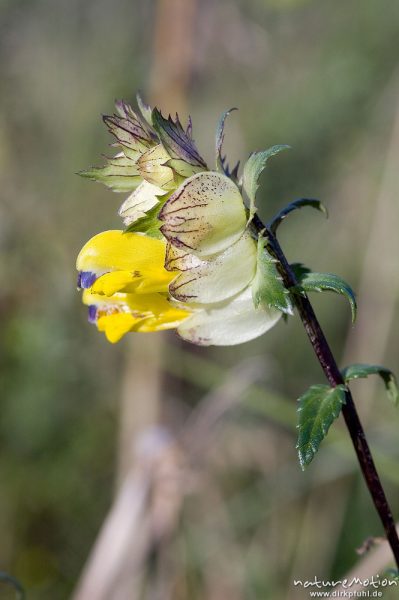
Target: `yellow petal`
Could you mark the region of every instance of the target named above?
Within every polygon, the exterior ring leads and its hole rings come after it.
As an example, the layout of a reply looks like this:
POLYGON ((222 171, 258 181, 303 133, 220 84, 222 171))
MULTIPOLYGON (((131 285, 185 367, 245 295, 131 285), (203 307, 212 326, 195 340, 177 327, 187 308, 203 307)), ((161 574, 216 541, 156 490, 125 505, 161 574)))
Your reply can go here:
POLYGON ((158 293, 149 294, 117 293, 110 297, 100 294, 95 294, 86 289, 83 294, 83 300, 84 304, 97 307, 98 314, 97 323, 98 329, 105 332, 107 339, 113 343, 120 340, 128 331, 150 332, 176 328, 181 323, 191 315, 190 311, 170 303, 165 296, 158 293))
POLYGON ((111 296, 117 292, 121 291, 125 292, 129 291, 130 286, 132 291, 137 284, 133 273, 128 271, 115 271, 104 274, 95 281, 91 287, 91 291, 96 294, 103 294, 107 296, 111 296))
POLYGON ((98 330, 105 333, 107 340, 112 343, 116 343, 127 333, 132 330, 135 324, 143 320, 143 317, 135 317, 129 313, 116 313, 114 314, 101 316, 98 320, 97 323, 98 330))
POLYGON ((84 272, 91 271, 95 272, 102 271, 124 270, 126 271, 147 269, 152 267, 154 264, 161 265, 163 264, 165 253, 165 245, 163 241, 152 238, 136 233, 125 233, 120 230, 109 230, 96 235, 87 242, 80 252, 77 259, 77 269, 84 272))
POLYGON ((82 249, 77 260, 77 269, 82 272, 94 273, 101 277, 95 283, 95 292, 109 295, 117 291, 132 291, 132 287, 141 293, 156 292, 166 292, 169 284, 173 277, 164 267, 166 245, 164 241, 156 239, 137 233, 125 233, 119 230, 111 230, 99 234, 90 239, 82 249), (122 272, 114 275, 109 272, 122 272))
POLYGON ((97 279, 90 288, 92 292, 98 294, 103 294, 107 296, 111 296, 118 292, 143 294, 156 293, 154 292, 165 293, 168 291, 168 286, 175 276, 165 271, 163 273, 155 269, 152 271, 148 271, 144 277, 135 272, 121 271, 116 271, 104 274, 97 279))

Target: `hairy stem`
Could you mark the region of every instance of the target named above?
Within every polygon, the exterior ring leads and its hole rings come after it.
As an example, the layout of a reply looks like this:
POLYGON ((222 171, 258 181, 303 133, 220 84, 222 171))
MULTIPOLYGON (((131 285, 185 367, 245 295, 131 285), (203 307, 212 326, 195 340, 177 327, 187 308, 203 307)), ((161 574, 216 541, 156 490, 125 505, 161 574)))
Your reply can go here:
MULTIPOLYGON (((396 563, 399 569, 399 540, 392 513, 373 460, 371 452, 350 391, 346 390, 346 402, 342 408, 342 413, 356 453, 362 473, 382 523, 396 563)), ((345 382, 344 381, 330 347, 322 330, 309 299, 306 295, 293 294, 293 300, 319 362, 332 388, 345 382)), ((277 265, 286 287, 290 288, 297 285, 297 281, 276 237, 269 227, 264 225, 255 214, 253 224, 257 231, 266 237, 270 251, 278 261, 277 265)))

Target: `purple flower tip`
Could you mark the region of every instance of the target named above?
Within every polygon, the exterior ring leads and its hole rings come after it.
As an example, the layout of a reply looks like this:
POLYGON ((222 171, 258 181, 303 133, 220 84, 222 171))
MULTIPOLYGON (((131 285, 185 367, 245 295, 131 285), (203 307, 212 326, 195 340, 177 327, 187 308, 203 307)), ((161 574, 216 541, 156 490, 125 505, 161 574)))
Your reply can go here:
POLYGON ((78 280, 77 282, 78 288, 85 289, 90 288, 96 280, 97 276, 95 273, 91 272, 85 272, 81 271, 78 275, 78 280))
POLYGON ((95 323, 96 319, 97 307, 94 305, 89 305, 88 310, 88 321, 91 323, 95 323))

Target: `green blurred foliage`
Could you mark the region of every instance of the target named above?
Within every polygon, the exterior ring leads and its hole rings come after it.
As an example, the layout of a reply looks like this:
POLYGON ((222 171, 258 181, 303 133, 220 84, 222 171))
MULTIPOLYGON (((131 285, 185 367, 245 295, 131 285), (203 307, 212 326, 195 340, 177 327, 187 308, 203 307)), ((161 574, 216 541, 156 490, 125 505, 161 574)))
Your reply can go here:
MULTIPOLYGON (((120 198, 73 174, 97 161, 109 142, 99 114, 113 111, 113 98, 132 99, 137 88, 147 92, 154 50, 153 39, 157 2, 89 0, 3 0, 0 4, 0 68, 2 91, 0 98, 0 318, 1 322, 0 515, 0 569, 16 575, 29 591, 28 600, 61 600, 70 596, 114 494, 119 405, 127 342, 112 348, 88 323, 76 289, 75 258, 82 244, 97 231, 120 226, 116 214, 120 198)), ((228 118, 225 145, 232 162, 275 144, 289 144, 293 149, 271 160, 263 176, 258 204, 265 219, 295 197, 320 197, 330 210, 329 222, 305 208, 281 226, 281 241, 291 261, 303 261, 316 270, 337 272, 357 288, 367 268, 370 232, 378 208, 397 106, 399 83, 398 67, 399 3, 391 0, 233 0, 198 0, 188 100, 198 146, 211 163, 215 126, 220 113, 234 104, 241 110, 228 118)), ((217 574, 220 598, 292 600, 292 578, 312 574, 310 559, 321 576, 340 576, 358 560, 354 549, 380 529, 350 450, 341 456, 332 443, 304 476, 295 461, 294 400, 312 383, 322 382, 322 375, 296 318, 253 343, 226 349, 181 349, 177 369, 165 358, 164 369, 170 379, 163 401, 177 406, 175 427, 225 371, 246 357, 263 356, 266 382, 254 409, 242 410, 217 439, 208 467, 212 485, 192 495, 185 504, 180 531, 172 547, 177 574, 176 598, 206 598, 217 574), (275 411, 273 396, 277 389, 287 402, 275 411), (197 370, 188 368, 191 357, 208 359, 197 370), (184 394, 178 395, 184 373, 184 394)), ((398 515, 397 484, 390 459, 398 458, 397 440, 398 416, 385 400, 383 389, 377 388, 367 426, 398 515)), ((343 299, 323 294, 313 300, 338 357, 344 354, 351 316, 343 299)), ((374 346, 362 346, 357 361, 382 361, 397 371, 399 329, 396 310, 390 319, 382 357, 374 355, 374 346)), ((393 283, 398 276, 398 264, 385 268, 382 256, 380 278, 393 283)), ((388 285, 381 290, 397 304, 397 285, 388 285)), ((384 295, 371 312, 377 316, 384 310, 384 295)), ((174 335, 166 335, 167 348, 176 349, 174 335)))

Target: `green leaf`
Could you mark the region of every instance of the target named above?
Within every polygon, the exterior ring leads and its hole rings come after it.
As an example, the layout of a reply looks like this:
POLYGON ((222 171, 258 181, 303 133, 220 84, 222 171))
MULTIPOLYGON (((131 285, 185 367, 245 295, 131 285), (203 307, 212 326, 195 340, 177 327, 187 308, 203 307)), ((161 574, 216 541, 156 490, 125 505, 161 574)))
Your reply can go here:
POLYGON ((328 273, 318 273, 312 272, 302 265, 297 264, 292 266, 297 278, 298 284, 297 288, 290 288, 295 292, 300 293, 330 291, 343 295, 346 297, 350 304, 352 317, 352 322, 354 322, 356 318, 357 306, 354 292, 349 285, 337 275, 328 273))
POLYGON ((267 240, 261 235, 259 235, 257 249, 257 264, 256 273, 252 285, 252 292, 254 304, 257 309, 260 305, 265 308, 275 308, 287 314, 293 314, 292 304, 289 291, 285 287, 276 267, 276 261, 268 252, 265 247, 267 240))
POLYGON ((267 162, 270 157, 275 155, 283 150, 291 148, 287 145, 276 145, 264 151, 252 153, 249 157, 243 168, 242 185, 244 191, 250 203, 250 221, 257 210, 256 203, 256 195, 259 185, 259 179, 262 172, 265 167, 267 162))
POLYGON ((278 227, 288 214, 296 210, 300 209, 304 207, 311 207, 324 213, 327 219, 328 215, 328 212, 325 206, 318 199, 313 199, 301 198, 289 204, 278 213, 270 222, 269 227, 274 234, 278 227))
POLYGON ((125 229, 124 233, 133 232, 143 233, 150 237, 158 239, 163 239, 163 235, 160 231, 160 228, 163 224, 158 218, 159 213, 164 203, 164 201, 155 206, 147 212, 146 216, 142 217, 130 225, 125 229))
POLYGON ((224 128, 226 119, 230 114, 233 111, 237 110, 237 108, 231 108, 223 113, 221 117, 217 126, 216 133, 216 169, 220 172, 224 173, 227 175, 225 167, 225 159, 223 159, 221 155, 224 138, 224 128))
POLYGON ((299 398, 298 417, 298 439, 297 446, 300 465, 303 470, 312 460, 319 448, 322 441, 326 436, 330 427, 333 422, 339 415, 343 404, 345 404, 345 385, 339 385, 333 388, 326 385, 313 385, 299 398))
POLYGON ((293 263, 289 265, 294 274, 296 279, 298 282, 303 278, 305 274, 311 273, 311 269, 307 267, 302 263, 293 263))
POLYGON ((397 569, 392 568, 386 570, 385 573, 387 576, 387 577, 391 579, 399 582, 399 570, 397 569))
POLYGON ((346 383, 351 380, 361 378, 366 378, 370 375, 377 374, 381 377, 384 382, 388 396, 395 406, 399 406, 399 391, 396 377, 392 371, 382 366, 365 364, 352 364, 342 370, 342 375, 346 383))

